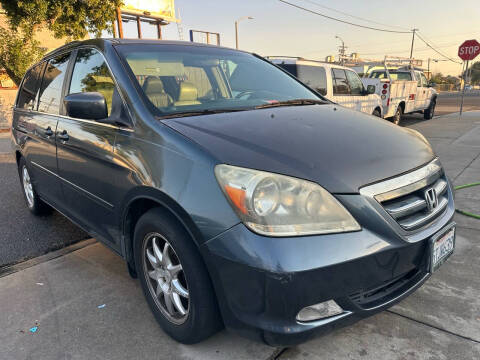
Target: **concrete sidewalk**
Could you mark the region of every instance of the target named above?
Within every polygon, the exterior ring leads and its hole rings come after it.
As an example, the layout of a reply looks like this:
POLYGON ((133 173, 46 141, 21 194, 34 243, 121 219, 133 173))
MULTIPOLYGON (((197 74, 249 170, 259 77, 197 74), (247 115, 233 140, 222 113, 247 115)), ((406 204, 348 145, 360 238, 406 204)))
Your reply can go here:
MULTIPOLYGON (((351 326, 290 349, 276 349, 249 341, 224 331, 205 342, 194 346, 180 345, 165 335, 156 323, 143 298, 138 282, 129 278, 123 260, 100 244, 92 244, 66 255, 27 268, 0 278, 0 359, 268 359, 480 359, 480 242, 480 221, 459 215, 455 218, 458 223, 456 253, 416 293, 389 310, 351 326), (28 330, 36 326, 38 330, 33 333, 28 330)), ((409 126, 419 130, 431 141, 449 176, 456 185, 480 181, 480 112, 470 112, 459 118, 457 114, 439 117, 429 121, 412 120, 409 126)), ((470 188, 457 192, 456 206, 480 214, 480 188, 470 188)))

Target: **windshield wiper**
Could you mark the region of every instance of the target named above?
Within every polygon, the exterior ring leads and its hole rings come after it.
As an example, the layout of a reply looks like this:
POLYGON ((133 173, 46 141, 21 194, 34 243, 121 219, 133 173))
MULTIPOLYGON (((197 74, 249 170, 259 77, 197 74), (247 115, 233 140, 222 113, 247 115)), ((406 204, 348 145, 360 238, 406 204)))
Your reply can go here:
POLYGON ((254 108, 258 109, 271 108, 275 107, 290 106, 301 106, 308 105, 325 104, 329 104, 329 102, 324 100, 310 99, 294 99, 292 100, 280 101, 259 105, 254 108))
POLYGON ((161 116, 157 116, 161 119, 165 119, 182 117, 197 116, 214 114, 231 112, 235 112, 249 110, 253 109, 251 108, 225 108, 223 109, 208 109, 196 111, 179 112, 168 114, 161 116))

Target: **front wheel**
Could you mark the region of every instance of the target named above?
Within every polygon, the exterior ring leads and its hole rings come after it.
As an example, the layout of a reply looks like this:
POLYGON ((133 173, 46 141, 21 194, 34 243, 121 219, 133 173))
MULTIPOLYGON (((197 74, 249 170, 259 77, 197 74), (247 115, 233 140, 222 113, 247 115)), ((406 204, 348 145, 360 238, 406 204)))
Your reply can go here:
POLYGON ((397 109, 395 114, 392 118, 392 122, 397 125, 400 125, 403 113, 402 108, 399 106, 397 109))
POLYGON ((134 239, 134 248, 136 271, 140 280, 145 297, 157 321, 166 333, 179 342, 186 344, 192 344, 204 340, 222 328, 222 324, 211 281, 205 266, 192 240, 184 228, 165 211, 159 208, 154 208, 143 215, 139 220, 135 228, 134 239))
POLYGON ((375 109, 372 114, 372 115, 377 117, 381 117, 381 112, 377 109, 375 109))
POLYGON ((424 112, 424 118, 425 120, 429 120, 433 118, 434 116, 435 109, 436 105, 436 100, 434 99, 432 99, 429 106, 424 112))

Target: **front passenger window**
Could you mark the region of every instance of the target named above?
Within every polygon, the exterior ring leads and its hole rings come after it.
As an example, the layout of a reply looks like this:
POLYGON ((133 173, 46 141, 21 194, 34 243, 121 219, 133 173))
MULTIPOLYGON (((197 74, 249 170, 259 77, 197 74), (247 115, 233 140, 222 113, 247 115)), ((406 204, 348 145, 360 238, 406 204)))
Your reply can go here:
POLYGON ((79 49, 77 55, 75 62, 70 85, 69 94, 84 92, 99 92, 104 96, 107 104, 108 112, 109 117, 111 113, 113 94, 115 89, 115 85, 107 65, 103 56, 97 50, 89 48, 79 49))
POLYGON ((363 95, 364 93, 364 89, 363 84, 359 77, 355 72, 351 71, 346 71, 348 82, 350 86, 352 96, 353 95, 363 95))

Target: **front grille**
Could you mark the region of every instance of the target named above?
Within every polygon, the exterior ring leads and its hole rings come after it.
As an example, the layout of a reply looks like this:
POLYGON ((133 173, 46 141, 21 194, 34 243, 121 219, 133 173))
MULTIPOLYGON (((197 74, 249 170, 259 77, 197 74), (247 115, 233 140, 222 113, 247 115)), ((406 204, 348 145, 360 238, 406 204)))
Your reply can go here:
POLYGON ((440 176, 435 182, 406 195, 401 196, 381 203, 385 210, 398 222, 400 226, 406 230, 414 230, 428 224, 444 212, 448 205, 447 182, 444 176, 440 176), (425 192, 432 187, 435 191, 437 196, 437 202, 433 208, 428 208, 425 192))
POLYGON ((446 211, 449 199, 448 192, 448 182, 441 166, 438 160, 434 160, 426 166, 401 176, 360 189, 360 193, 370 197, 377 201, 382 206, 389 216, 393 218, 401 227, 407 231, 412 231, 424 227, 432 222, 446 211))
POLYGON ((422 280, 425 275, 426 274, 417 268, 412 270, 391 280, 387 281, 380 285, 372 288, 359 291, 350 295, 348 298, 358 306, 364 309, 371 309, 386 304, 404 293, 416 285, 420 281, 422 280))

